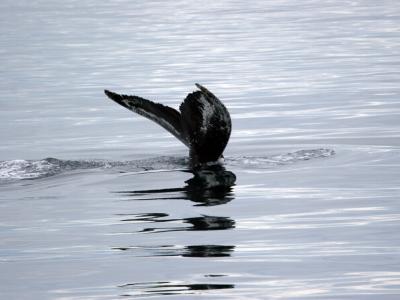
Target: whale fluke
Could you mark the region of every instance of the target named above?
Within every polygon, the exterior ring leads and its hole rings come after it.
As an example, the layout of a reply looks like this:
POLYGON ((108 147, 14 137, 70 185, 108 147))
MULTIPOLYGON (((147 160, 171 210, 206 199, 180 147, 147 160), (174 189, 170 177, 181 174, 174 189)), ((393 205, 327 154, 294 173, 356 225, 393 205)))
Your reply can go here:
POLYGON ((136 96, 121 95, 105 90, 105 94, 111 99, 130 110, 143 116, 155 122, 164 128, 176 137, 184 144, 189 147, 191 163, 195 166, 210 162, 214 162, 221 158, 230 136, 231 130, 231 121, 229 113, 227 109, 217 97, 204 87, 199 84, 195 85, 200 89, 193 92, 188 95, 180 106, 180 112, 170 107, 136 96))

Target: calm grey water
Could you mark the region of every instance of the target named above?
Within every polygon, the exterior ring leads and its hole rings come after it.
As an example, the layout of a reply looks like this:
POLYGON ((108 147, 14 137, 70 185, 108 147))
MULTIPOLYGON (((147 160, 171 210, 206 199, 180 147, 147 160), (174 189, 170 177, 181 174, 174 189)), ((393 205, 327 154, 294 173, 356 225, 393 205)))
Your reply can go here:
POLYGON ((23 1, 2 0, 0 4, 0 121, 0 299, 107 299, 132 298, 172 299, 399 299, 400 289, 400 6, 397 1, 172 1, 23 1), (194 175, 185 172, 187 151, 178 141, 156 125, 107 100, 103 93, 104 88, 129 94, 136 94, 175 107, 195 88, 195 81, 205 85, 225 103, 232 115, 233 133, 226 152, 226 169, 236 174, 236 185, 220 190, 199 189, 185 182, 194 175))

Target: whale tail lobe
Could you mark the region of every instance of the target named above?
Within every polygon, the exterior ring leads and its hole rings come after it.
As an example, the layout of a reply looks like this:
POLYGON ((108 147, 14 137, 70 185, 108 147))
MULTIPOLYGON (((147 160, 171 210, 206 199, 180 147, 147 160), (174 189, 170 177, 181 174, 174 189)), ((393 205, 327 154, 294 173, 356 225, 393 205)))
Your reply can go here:
POLYGON ((182 134, 181 119, 180 113, 176 110, 170 107, 136 96, 121 95, 107 90, 104 90, 105 94, 111 99, 122 106, 144 117, 153 121, 158 124, 172 134, 187 146, 189 146, 186 139, 182 134))

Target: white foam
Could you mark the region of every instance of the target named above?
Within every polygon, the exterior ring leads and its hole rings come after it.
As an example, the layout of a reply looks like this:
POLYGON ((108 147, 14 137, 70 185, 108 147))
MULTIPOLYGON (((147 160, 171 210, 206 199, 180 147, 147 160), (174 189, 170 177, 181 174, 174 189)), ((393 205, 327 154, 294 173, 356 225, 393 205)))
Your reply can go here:
POLYGON ((10 161, 4 161, 0 162, 0 179, 29 179, 41 177, 47 175, 45 174, 54 173, 56 170, 57 166, 53 164, 46 160, 31 161, 25 160, 12 160, 10 161))
MULTIPOLYGON (((146 160, 120 161, 90 160, 62 160, 54 158, 48 158, 40 160, 20 160, 0 161, 0 180, 6 181, 10 180, 33 179, 46 177, 74 170, 79 170, 101 168, 109 169, 114 167, 127 172, 138 171, 163 170, 170 170, 187 166, 187 162, 185 158, 168 157, 160 157, 146 160)), ((335 152, 329 149, 316 149, 312 150, 300 150, 295 152, 271 156, 253 157, 248 156, 235 158, 227 158, 225 161, 227 168, 231 166, 237 166, 241 168, 267 168, 280 165, 285 165, 307 160, 332 156, 335 152)), ((225 159, 221 158, 217 161, 206 164, 208 167, 216 164, 223 164, 224 160, 225 159)))
POLYGON ((322 158, 329 157, 335 154, 335 151, 330 149, 314 149, 310 150, 301 150, 290 153, 281 154, 269 156, 257 157, 253 157, 247 156, 236 158, 230 158, 226 159, 227 167, 232 166, 249 167, 259 169, 267 168, 276 166, 281 165, 286 165, 295 163, 300 161, 304 161, 312 159, 322 158))

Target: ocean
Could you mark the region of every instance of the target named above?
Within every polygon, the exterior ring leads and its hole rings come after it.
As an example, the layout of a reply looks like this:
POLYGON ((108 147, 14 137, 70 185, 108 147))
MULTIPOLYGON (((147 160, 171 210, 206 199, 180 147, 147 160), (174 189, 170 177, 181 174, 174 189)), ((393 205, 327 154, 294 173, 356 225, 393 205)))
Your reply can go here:
POLYGON ((399 299, 400 290, 400 5, 395 1, 287 1, 96 1, 2 0, 0 4, 0 87, 2 92, 0 109, 0 299, 7 299, 268 299, 399 299), (227 184, 216 188, 203 187, 198 176, 188 171, 188 149, 164 129, 110 101, 103 93, 104 89, 140 96, 176 108, 195 87, 198 82, 217 95, 230 111, 233 127, 230 141, 224 153, 227 184))

